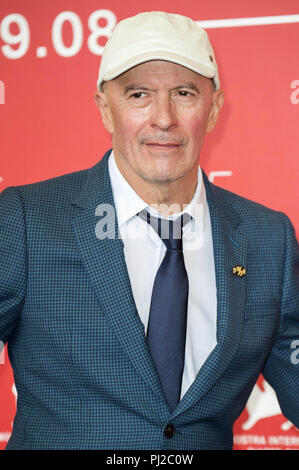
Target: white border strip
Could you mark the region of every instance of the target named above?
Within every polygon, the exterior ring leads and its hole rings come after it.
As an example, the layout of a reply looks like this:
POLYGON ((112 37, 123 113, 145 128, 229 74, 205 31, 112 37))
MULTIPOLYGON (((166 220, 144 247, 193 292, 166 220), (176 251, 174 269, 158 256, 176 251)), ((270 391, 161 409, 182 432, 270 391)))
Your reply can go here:
POLYGON ((299 23, 299 14, 295 14, 293 15, 285 15, 273 16, 257 17, 239 18, 227 19, 209 20, 197 21, 198 24, 205 29, 210 28, 218 28, 233 27, 248 26, 265 25, 276 24, 295 23, 299 23))

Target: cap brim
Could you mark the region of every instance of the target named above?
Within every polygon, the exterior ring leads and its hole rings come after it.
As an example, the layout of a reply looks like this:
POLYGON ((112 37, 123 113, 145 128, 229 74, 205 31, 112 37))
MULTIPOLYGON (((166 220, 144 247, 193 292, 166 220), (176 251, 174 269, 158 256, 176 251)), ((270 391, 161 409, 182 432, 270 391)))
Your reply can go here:
POLYGON ((215 89, 219 89, 219 84, 216 76, 215 69, 202 62, 201 63, 193 61, 191 58, 187 58, 173 52, 168 51, 163 53, 163 51, 157 51, 145 52, 126 61, 116 67, 107 70, 103 76, 99 75, 97 86, 100 92, 102 82, 112 80, 133 67, 145 62, 152 60, 163 60, 175 63, 182 66, 187 68, 205 77, 214 79, 215 89))

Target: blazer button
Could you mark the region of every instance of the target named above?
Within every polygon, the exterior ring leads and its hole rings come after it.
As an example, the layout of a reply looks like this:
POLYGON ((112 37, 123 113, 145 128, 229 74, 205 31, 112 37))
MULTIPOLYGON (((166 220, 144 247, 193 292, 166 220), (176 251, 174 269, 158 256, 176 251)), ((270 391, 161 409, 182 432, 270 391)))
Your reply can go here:
POLYGON ((170 424, 168 424, 164 429, 164 433, 167 438, 172 438, 175 434, 175 429, 174 425, 170 424))

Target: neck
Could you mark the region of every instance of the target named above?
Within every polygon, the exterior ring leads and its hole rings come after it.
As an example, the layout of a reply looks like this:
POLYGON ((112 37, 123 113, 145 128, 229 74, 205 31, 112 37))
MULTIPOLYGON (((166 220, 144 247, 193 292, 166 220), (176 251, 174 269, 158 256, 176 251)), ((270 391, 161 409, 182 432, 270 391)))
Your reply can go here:
POLYGON ((197 173, 195 180, 193 177, 192 181, 188 181, 184 178, 173 182, 161 184, 148 184, 142 183, 141 187, 134 189, 147 204, 157 210, 163 217, 167 217, 170 215, 182 212, 185 206, 191 202, 195 192, 197 184, 197 173))
POLYGON ((198 166, 197 164, 184 176, 175 181, 159 182, 154 182, 143 178, 135 173, 127 166, 122 165, 115 155, 115 160, 118 168, 122 175, 138 195, 142 199, 151 207, 157 210, 165 218, 169 216, 183 211, 184 207, 190 203, 194 195, 196 189, 198 178, 198 166))

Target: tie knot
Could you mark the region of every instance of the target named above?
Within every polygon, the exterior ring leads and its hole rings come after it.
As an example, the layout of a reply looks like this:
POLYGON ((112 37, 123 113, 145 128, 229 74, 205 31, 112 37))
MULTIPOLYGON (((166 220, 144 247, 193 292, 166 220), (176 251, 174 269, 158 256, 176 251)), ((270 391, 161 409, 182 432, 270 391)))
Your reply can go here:
POLYGON ((191 216, 186 213, 174 220, 166 219, 155 217, 150 214, 144 209, 144 210, 137 214, 140 217, 148 223, 156 232, 162 240, 168 250, 182 250, 182 232, 183 226, 187 224, 191 220, 191 216))

